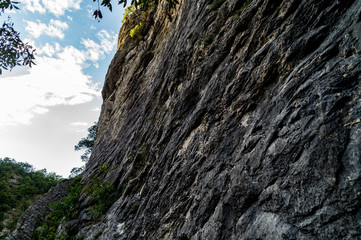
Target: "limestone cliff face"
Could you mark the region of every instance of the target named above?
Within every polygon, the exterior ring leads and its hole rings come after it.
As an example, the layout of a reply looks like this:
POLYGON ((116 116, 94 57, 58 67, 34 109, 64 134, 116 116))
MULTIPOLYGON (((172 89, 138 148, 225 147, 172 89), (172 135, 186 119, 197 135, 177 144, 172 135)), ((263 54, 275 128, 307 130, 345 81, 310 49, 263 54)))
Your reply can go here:
POLYGON ((114 58, 107 75, 103 92, 104 103, 99 123, 99 133, 94 151, 84 176, 84 181, 97 174, 99 165, 109 164, 112 168, 102 178, 126 190, 97 226, 104 229, 102 239, 110 239, 114 236, 123 239, 361 239, 361 125, 360 121, 361 113, 361 1, 280 0, 222 1, 218 6, 210 1, 198 1, 182 0, 169 19, 161 8, 150 18, 142 42, 128 37, 114 58))
MULTIPOLYGON (((142 40, 130 37, 124 25, 120 39, 122 43, 109 68, 103 90, 103 104, 96 143, 82 180, 87 185, 94 176, 115 185, 120 197, 96 223, 80 216, 76 229, 83 239, 255 239, 361 239, 361 17, 361 0, 228 0, 222 1, 196 0, 181 0, 177 8, 166 14, 161 4, 155 12, 149 13, 142 35, 142 40), (98 167, 109 166, 106 173, 98 167)), ((86 212, 87 202, 83 199, 79 211, 86 212)))

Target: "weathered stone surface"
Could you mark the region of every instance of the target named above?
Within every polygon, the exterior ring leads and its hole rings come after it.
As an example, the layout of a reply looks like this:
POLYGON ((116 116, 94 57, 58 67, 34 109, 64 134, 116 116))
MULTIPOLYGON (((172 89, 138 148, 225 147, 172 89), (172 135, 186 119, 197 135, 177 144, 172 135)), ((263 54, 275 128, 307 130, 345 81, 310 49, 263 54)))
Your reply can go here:
POLYGON ((182 0, 168 18, 162 7, 150 15, 142 41, 122 36, 122 43, 109 68, 103 90, 104 99, 95 147, 83 177, 86 185, 94 175, 114 184, 122 195, 99 221, 83 223, 79 228, 78 236, 84 239, 193 239, 361 239, 361 76, 361 2, 357 0, 254 0, 247 6, 243 0, 226 0, 216 9, 211 1, 203 0, 196 1, 182 0), (98 168, 106 163, 110 165, 109 172, 101 173, 98 168))
POLYGON ((30 240, 33 232, 37 223, 42 219, 44 212, 48 209, 48 205, 56 201, 60 201, 63 197, 67 195, 66 189, 70 182, 68 181, 64 181, 53 188, 41 198, 31 205, 23 214, 19 219, 17 223, 16 229, 12 233, 10 237, 6 238, 8 240, 30 240))
MULTIPOLYGON (((104 102, 99 124, 99 133, 94 151, 84 176, 85 181, 98 172, 97 168, 107 162, 112 167, 104 179, 117 185, 119 190, 126 185, 125 193, 112 207, 99 225, 104 230, 100 239, 245 239, 361 239, 361 186, 360 182, 361 166, 361 84, 361 34, 361 1, 277 0, 255 0, 244 8, 245 1, 227 0, 218 8, 213 10, 211 1, 195 1, 183 0, 168 20, 160 8, 154 15, 154 24, 146 31, 144 41, 127 38, 115 57, 109 69, 103 91, 104 102)), ((92 239, 92 232, 84 239, 92 239)))

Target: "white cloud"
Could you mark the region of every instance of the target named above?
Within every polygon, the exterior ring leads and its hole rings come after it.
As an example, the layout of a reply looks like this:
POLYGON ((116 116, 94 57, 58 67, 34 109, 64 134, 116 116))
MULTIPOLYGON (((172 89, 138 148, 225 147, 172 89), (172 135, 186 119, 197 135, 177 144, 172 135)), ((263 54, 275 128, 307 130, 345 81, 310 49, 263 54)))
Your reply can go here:
MULTIPOLYGON (((54 45, 56 46, 53 46, 48 43, 41 47, 36 49, 36 53, 42 55, 47 55, 48 57, 52 57, 56 54, 62 50, 59 43, 56 42, 54 45)), ((34 46, 35 44, 33 43, 30 45, 34 46)))
POLYGON ((113 33, 109 33, 105 30, 101 30, 101 31, 97 33, 97 36, 100 41, 100 43, 96 43, 96 42, 90 39, 82 39, 81 42, 83 46, 87 49, 86 54, 87 59, 92 61, 96 64, 93 65, 98 69, 99 65, 95 63, 100 59, 104 58, 105 54, 110 53, 116 48, 117 40, 117 35, 113 33))
POLYGON ((63 47, 62 51, 59 51, 57 55, 59 58, 64 59, 71 59, 78 65, 83 65, 87 59, 86 58, 85 54, 83 51, 79 50, 73 46, 68 46, 64 48, 63 47))
POLYGON ((81 4, 82 0, 42 0, 42 1, 45 6, 49 11, 50 12, 57 16, 60 16, 64 14, 65 10, 76 9, 80 9, 80 2, 81 4))
POLYGON ((41 13, 42 14, 46 12, 46 10, 40 2, 40 0, 23 0, 22 3, 25 4, 25 9, 34 13, 37 12, 41 13))
POLYGON ((36 106, 35 108, 34 106, 33 112, 39 114, 44 114, 50 111, 48 109, 41 106, 36 106))
POLYGON ((88 12, 87 16, 91 19, 93 19, 94 18, 93 13, 94 13, 94 9, 92 8, 95 8, 91 5, 87 5, 86 8, 87 14, 88 12))
POLYGON ((87 130, 91 125, 90 123, 86 122, 73 122, 71 123, 70 124, 70 125, 72 129, 72 131, 79 132, 87 132, 87 130))
POLYGON ((16 12, 16 10, 14 9, 9 10, 11 9, 5 9, 4 13, 7 14, 15 14, 16 12))
POLYGON ((66 10, 70 11, 73 9, 80 9, 80 4, 83 0, 41 0, 43 1, 37 0, 24 0, 22 1, 25 5, 25 9, 34 13, 37 12, 43 14, 47 11, 48 11, 58 17, 64 14, 66 10))
POLYGON ((104 54, 101 50, 101 46, 97 43, 94 41, 90 39, 82 39, 81 43, 83 44, 86 49, 87 47, 87 58, 92 61, 95 62, 99 60, 101 56, 105 55, 104 54))
POLYGON ((106 30, 101 30, 101 31, 97 33, 97 36, 101 42, 100 43, 102 49, 105 53, 109 53, 112 52, 115 47, 116 43, 117 37, 114 33, 113 35, 109 34, 106 30))
POLYGON ((37 38, 41 35, 46 31, 47 25, 43 23, 42 24, 39 20, 36 22, 28 21, 24 21, 27 23, 26 30, 29 34, 36 38, 37 38))
POLYGON ((57 37, 61 38, 61 40, 64 36, 63 30, 67 29, 69 27, 68 24, 59 20, 57 20, 51 19, 49 24, 48 27, 47 31, 44 33, 50 36, 57 37))
POLYGON ((51 19, 48 25, 45 24, 37 20, 37 22, 29 21, 24 21, 27 23, 26 30, 29 34, 36 38, 37 38, 43 34, 53 37, 57 37, 63 40, 64 36, 64 35, 63 31, 67 29, 69 27, 67 23, 57 20, 51 19))
POLYGON ((88 122, 73 122, 69 124, 72 126, 77 127, 81 126, 79 127, 86 127, 90 125, 88 122))
MULTIPOLYGON (((91 101, 96 97, 100 97, 99 86, 91 82, 90 77, 81 72, 86 59, 84 53, 71 46, 59 50, 57 54, 53 53, 46 56, 36 57, 37 65, 31 68, 29 72, 22 75, 6 77, 2 78, 0 82, 0 126, 18 125, 21 124, 30 125, 32 118, 36 115, 48 113, 50 107, 62 105, 74 105, 86 103, 91 101)), ((52 51, 59 47, 56 43, 54 47, 48 44, 39 48, 43 53, 45 48, 52 51)))
MULTIPOLYGON (((111 53, 116 47, 116 35, 103 30, 97 34, 98 42, 90 39, 82 39, 83 50, 70 46, 62 47, 56 42, 52 44, 48 43, 42 46, 38 46, 31 40, 25 39, 24 41, 29 42, 37 51, 36 61, 37 65, 27 71, 21 71, 15 75, 9 74, 1 77, 0 86, 0 127, 19 124, 30 125, 34 116, 47 114, 51 107, 62 105, 76 105, 90 102, 95 98, 100 98, 100 89, 99 85, 92 82, 91 77, 83 73, 83 69, 89 66, 88 61, 91 61, 95 67, 99 67, 98 60, 103 59, 107 53, 111 53)), ((51 20, 49 25, 61 27, 66 27, 62 22, 55 20, 51 20)), ((42 23, 36 23, 42 27, 42 23)), ((38 32, 35 36, 42 34, 38 32)))
POLYGON ((85 49, 81 50, 76 48, 73 46, 67 46, 62 48, 59 43, 55 42, 52 45, 48 43, 42 46, 34 46, 36 45, 34 41, 30 39, 24 39, 24 41, 35 47, 37 54, 42 55, 46 55, 49 57, 57 57, 62 59, 66 59, 71 58, 78 64, 85 68, 90 65, 85 62, 90 60, 97 69, 99 67, 98 60, 104 59, 105 55, 114 52, 116 47, 117 42, 117 38, 116 34, 112 33, 108 33, 105 29, 96 34, 98 40, 97 42, 89 38, 85 39, 82 38, 81 43, 85 49))

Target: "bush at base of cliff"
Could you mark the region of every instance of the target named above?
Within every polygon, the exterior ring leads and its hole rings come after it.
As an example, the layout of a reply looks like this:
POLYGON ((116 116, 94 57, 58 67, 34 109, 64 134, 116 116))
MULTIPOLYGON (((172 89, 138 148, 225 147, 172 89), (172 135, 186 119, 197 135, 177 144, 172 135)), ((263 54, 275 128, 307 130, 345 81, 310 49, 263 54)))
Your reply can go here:
POLYGON ((21 162, 17 162, 13 159, 8 158, 0 159, 0 239, 4 239, 9 233, 15 229, 18 219, 23 212, 27 209, 29 205, 39 197, 57 184, 63 180, 54 173, 47 173, 46 169, 36 171, 31 164, 21 162))
MULTIPOLYGON (((102 182, 97 176, 92 179, 92 184, 88 187, 84 188, 79 177, 73 180, 74 182, 68 186, 68 195, 60 202, 55 202, 49 205, 49 211, 44 216, 45 220, 38 223, 32 237, 33 240, 49 240, 53 239, 60 240, 69 240, 76 239, 76 237, 67 232, 64 226, 70 221, 77 218, 79 213, 78 208, 80 195, 83 193, 87 194, 93 202, 90 208, 92 219, 96 219, 103 215, 117 199, 117 195, 113 184, 102 182)), ((109 165, 102 165, 99 170, 106 171, 109 167, 109 165)))
POLYGON ((39 223, 38 224, 33 234, 32 239, 35 240, 46 240, 55 239, 59 240, 68 239, 74 239, 74 237, 68 235, 66 232, 62 231, 59 234, 57 231, 60 225, 64 224, 73 219, 77 217, 78 211, 77 213, 79 198, 83 187, 79 179, 76 179, 73 184, 70 185, 68 189, 68 195, 60 202, 55 202, 49 205, 50 211, 46 213, 45 220, 39 223))

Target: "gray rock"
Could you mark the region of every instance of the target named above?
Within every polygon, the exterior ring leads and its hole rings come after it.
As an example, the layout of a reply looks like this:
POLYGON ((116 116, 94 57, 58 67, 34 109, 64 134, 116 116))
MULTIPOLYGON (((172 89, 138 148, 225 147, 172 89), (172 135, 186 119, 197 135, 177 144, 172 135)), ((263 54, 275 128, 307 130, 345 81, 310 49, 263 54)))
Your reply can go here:
MULTIPOLYGON (((121 235, 126 239, 360 239, 361 207, 360 160, 361 102, 360 98, 361 46, 360 1, 294 1, 254 0, 248 7, 242 8, 244 1, 227 0, 213 12, 210 1, 190 1, 184 0, 172 14, 172 22, 159 9, 154 15, 154 26, 145 33, 143 42, 128 38, 116 54, 109 68, 103 91, 104 102, 99 122, 99 132, 93 154, 83 177, 85 181, 98 172, 97 167, 107 163, 113 168, 102 178, 119 186, 127 186, 122 198, 112 207, 117 220, 110 228, 116 228, 115 224, 124 223, 125 231, 121 235), (137 152, 142 148, 146 148, 146 154, 131 159, 129 152, 137 152), (205 41, 211 35, 214 41, 205 41), (139 200, 132 199, 138 193, 139 200)), ((111 235, 104 231, 102 237, 110 239, 111 235)))
POLYGON ((356 0, 337 1, 301 0, 254 0, 247 6, 240 0, 226 0, 217 8, 212 7, 212 1, 201 0, 197 1, 182 0, 168 18, 161 3, 156 12, 151 13, 141 41, 126 36, 129 26, 122 27, 120 39, 125 42, 117 52, 109 68, 102 93, 104 101, 98 126, 98 133, 92 155, 83 175, 83 182, 88 185, 94 176, 115 185, 121 196, 97 223, 89 222, 79 226, 79 236, 86 239, 155 239, 203 240, 220 239, 361 239, 361 98, 361 2, 356 0), (103 173, 97 169, 104 164, 110 164, 109 172, 103 173))

